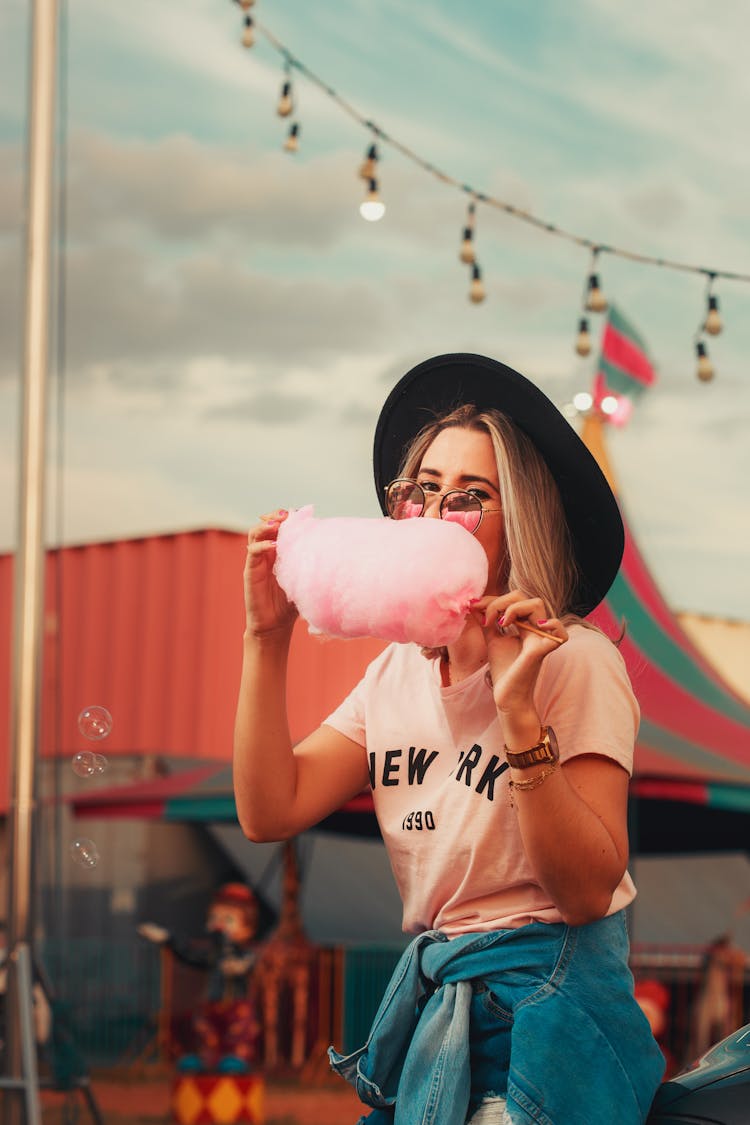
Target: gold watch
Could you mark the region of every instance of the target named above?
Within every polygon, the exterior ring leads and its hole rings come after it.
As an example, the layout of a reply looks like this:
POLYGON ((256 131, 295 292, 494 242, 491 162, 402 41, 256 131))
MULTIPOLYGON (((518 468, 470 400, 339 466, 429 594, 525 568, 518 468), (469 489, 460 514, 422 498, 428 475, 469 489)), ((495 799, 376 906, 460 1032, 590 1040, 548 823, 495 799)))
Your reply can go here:
POLYGON ((511 751, 505 746, 504 748, 507 760, 510 766, 516 769, 526 769, 536 765, 547 764, 559 761, 559 749, 554 730, 548 726, 543 726, 540 731, 540 737, 538 742, 527 750, 521 751, 511 751))

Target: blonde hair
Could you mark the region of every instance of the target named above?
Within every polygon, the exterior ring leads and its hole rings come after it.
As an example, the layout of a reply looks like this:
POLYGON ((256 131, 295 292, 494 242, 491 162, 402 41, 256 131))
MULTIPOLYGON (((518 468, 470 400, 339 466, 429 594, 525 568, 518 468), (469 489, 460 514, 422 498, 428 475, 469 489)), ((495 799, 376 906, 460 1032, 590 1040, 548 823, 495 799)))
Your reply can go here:
POLYGON ((467 403, 427 424, 414 438, 404 457, 399 475, 412 478, 417 475, 425 453, 439 432, 452 426, 487 433, 492 441, 497 467, 502 508, 505 554, 498 577, 501 588, 519 589, 529 596, 540 597, 550 617, 581 619, 569 612, 579 577, 570 534, 558 488, 545 462, 529 438, 505 415, 494 409, 483 411, 467 403))

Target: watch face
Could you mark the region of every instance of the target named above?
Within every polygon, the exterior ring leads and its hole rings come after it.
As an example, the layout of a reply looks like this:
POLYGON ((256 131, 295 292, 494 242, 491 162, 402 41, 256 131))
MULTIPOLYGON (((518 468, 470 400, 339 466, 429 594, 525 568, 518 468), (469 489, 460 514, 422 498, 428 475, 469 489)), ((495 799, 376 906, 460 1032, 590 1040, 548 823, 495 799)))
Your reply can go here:
POLYGON ((555 760, 559 760, 559 748, 556 736, 552 727, 546 727, 546 740, 553 755, 555 760))

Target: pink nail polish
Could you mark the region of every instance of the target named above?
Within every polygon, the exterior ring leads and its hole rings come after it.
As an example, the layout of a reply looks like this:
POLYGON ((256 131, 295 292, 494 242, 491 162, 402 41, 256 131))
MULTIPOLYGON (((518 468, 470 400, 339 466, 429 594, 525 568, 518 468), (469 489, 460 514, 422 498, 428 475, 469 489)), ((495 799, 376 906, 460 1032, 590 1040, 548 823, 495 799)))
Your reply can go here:
POLYGON ((547 624, 547 619, 543 619, 545 620, 540 620, 536 623, 540 626, 547 624))

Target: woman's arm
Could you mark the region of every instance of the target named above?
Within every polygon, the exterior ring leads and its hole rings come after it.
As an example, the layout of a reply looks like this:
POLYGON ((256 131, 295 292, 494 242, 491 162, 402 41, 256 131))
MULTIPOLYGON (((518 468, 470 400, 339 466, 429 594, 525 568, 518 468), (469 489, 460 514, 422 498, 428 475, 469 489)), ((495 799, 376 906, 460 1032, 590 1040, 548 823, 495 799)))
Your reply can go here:
MULTIPOLYGON (((577 925, 597 920, 606 914, 613 894, 626 870, 628 859, 627 818, 628 774, 613 760, 591 755, 583 755, 570 760, 552 774, 536 789, 514 792, 514 804, 525 849, 540 884, 547 891, 568 924, 577 925)), ((511 779, 524 780, 541 771, 537 768, 523 771, 511 770, 511 779)))
POLYGON ((364 748, 324 724, 296 746, 292 747, 286 711, 286 672, 288 643, 283 645, 267 638, 245 637, 243 667, 235 726, 233 775, 238 818, 245 836, 257 842, 290 838, 317 823, 365 788, 369 782, 364 748))
MULTIPOLYGON (((612 759, 585 752, 548 773, 537 787, 513 790, 513 801, 525 849, 540 885, 545 888, 568 924, 579 925, 605 916, 612 896, 626 869, 628 859, 627 814, 628 773, 612 759)), ((527 620, 553 635, 565 641, 568 633, 557 619, 546 620, 542 603, 515 592, 493 600, 483 608, 486 615, 485 629, 495 698, 509 751, 527 750, 539 740, 541 720, 534 703, 534 690, 543 661, 559 647, 555 642, 525 631, 516 636, 498 634, 497 621, 502 618, 506 629, 517 619, 527 620)), ((535 766, 522 770, 511 768, 510 775, 513 782, 527 782, 541 776, 548 767, 535 766)))
POLYGON ((280 513, 250 530, 245 575, 246 626, 243 641, 243 665, 235 723, 233 777, 238 816, 244 834, 254 841, 286 839, 318 822, 367 786, 368 778, 364 749, 325 724, 293 749, 287 720, 286 685, 288 654, 296 613, 273 577, 277 530, 286 513, 280 513))

